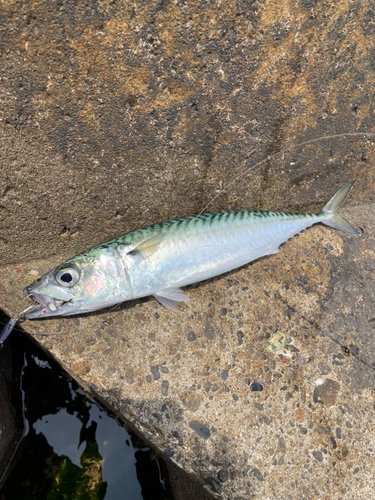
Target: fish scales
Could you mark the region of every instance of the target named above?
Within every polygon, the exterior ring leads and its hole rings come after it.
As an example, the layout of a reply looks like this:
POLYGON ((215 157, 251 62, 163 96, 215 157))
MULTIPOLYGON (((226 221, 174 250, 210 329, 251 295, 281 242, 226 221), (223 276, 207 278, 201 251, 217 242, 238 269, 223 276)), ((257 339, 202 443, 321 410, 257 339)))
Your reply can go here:
MULTIPOLYGON (((179 220, 180 224, 174 222, 150 227, 145 229, 147 235, 151 237, 163 233, 164 239, 151 256, 140 261, 130 258, 127 262, 132 288, 132 298, 151 295, 165 289, 186 286, 232 270, 276 250, 281 243, 321 219, 317 216, 288 214, 281 214, 262 212, 258 217, 254 211, 236 211, 211 214, 200 220, 191 217, 179 220)), ((122 250, 126 257, 130 248, 125 246, 122 250)), ((128 243, 132 243, 132 232, 128 236, 128 243)))
POLYGON ((162 304, 172 310, 178 310, 177 303, 190 300, 180 287, 205 280, 242 266, 263 256, 277 253, 280 245, 303 230, 319 222, 351 234, 359 234, 347 221, 336 213, 352 186, 353 182, 343 187, 318 214, 289 213, 255 210, 238 210, 172 219, 137 230, 98 245, 76 256, 47 273, 25 289, 25 294, 33 299, 35 306, 27 315, 28 319, 50 316, 75 314, 92 311, 117 304, 124 301, 152 295, 162 304))
POLYGON ((302 216, 313 217, 312 214, 291 213, 277 212, 270 212, 258 210, 234 210, 229 212, 218 212, 193 216, 170 219, 153 225, 142 228, 113 239, 105 243, 97 245, 88 251, 90 251, 102 248, 106 248, 110 245, 125 245, 128 247, 132 245, 136 245, 148 238, 165 231, 172 231, 176 229, 184 230, 190 226, 199 227, 201 226, 205 228, 213 226, 215 222, 222 222, 223 218, 228 223, 242 221, 249 223, 253 219, 255 220, 261 218, 266 220, 276 216, 282 220, 287 217, 294 218, 302 216))

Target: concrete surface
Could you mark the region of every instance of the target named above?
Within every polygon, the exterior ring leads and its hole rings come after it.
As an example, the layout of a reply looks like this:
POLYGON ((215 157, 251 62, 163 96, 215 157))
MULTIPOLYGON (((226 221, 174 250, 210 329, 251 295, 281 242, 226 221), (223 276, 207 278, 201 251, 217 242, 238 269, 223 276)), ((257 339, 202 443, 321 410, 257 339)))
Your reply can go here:
POLYGON ((213 500, 213 496, 196 481, 192 480, 192 477, 169 460, 165 462, 167 469, 167 475, 168 479, 166 483, 167 490, 170 498, 174 500, 186 500, 190 499, 199 500, 213 500))
MULTIPOLYGON (((360 205, 342 213, 364 231, 362 237, 346 236, 327 228, 315 227, 284 245, 280 254, 259 261, 239 271, 188 290, 191 299, 178 314, 165 310, 154 300, 132 302, 122 305, 119 310, 80 317, 28 322, 23 325, 88 390, 104 399, 164 454, 223 499, 269 498, 344 499, 371 497, 374 490, 374 401, 375 363, 373 333, 374 316, 373 263, 375 252, 373 221, 374 205, 360 205), (274 354, 271 341, 278 332, 286 336, 285 346, 274 354), (44 331, 50 335, 35 334, 44 331)), ((2 301, 8 312, 21 310, 25 301, 19 292, 43 266, 52 267, 57 259, 14 265, 2 270, 2 301)))
MULTIPOLYGON (((372 4, 365 2, 266 1, 236 0, 193 2, 137 0, 131 4, 122 1, 26 0, 3 0, 0 5, 0 163, 0 259, 4 264, 39 259, 54 255, 72 255, 110 237, 170 217, 197 214, 227 182, 245 167, 300 141, 338 132, 372 131, 373 111, 375 20, 372 4)), ((315 209, 329 193, 354 177, 364 180, 356 199, 364 201, 373 197, 369 164, 373 150, 371 141, 347 138, 300 148, 262 166, 220 198, 211 208, 215 210, 247 206, 292 209, 315 209)))
MULTIPOLYGON (((358 131, 373 132, 374 44, 374 11, 371 3, 309 1, 141 2, 5 1, 0 4, 1 107, 0 112, 0 306, 10 314, 24 309, 23 287, 63 260, 99 242, 162 219, 198 213, 242 169, 293 144, 327 134, 358 131)), ((318 226, 287 243, 280 254, 221 278, 187 289, 192 301, 176 316, 152 300, 127 303, 116 310, 82 317, 24 323, 27 331, 59 334, 35 336, 84 387, 103 398, 169 458, 222 499, 367 499, 375 494, 373 424, 374 417, 373 270, 374 251, 374 145, 372 139, 349 138, 326 141, 290 151, 254 170, 213 203, 210 209, 259 208, 298 211, 317 211, 347 180, 359 179, 342 212, 363 231, 362 237, 349 237, 318 226)))

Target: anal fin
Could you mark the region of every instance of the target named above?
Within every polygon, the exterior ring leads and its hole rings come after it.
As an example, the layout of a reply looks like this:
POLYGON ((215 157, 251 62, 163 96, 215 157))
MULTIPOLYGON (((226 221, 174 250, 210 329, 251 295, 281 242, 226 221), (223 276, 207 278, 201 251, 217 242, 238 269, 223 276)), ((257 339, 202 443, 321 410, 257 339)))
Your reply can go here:
POLYGON ((186 302, 191 299, 179 288, 169 288, 171 289, 166 289, 158 291, 154 296, 164 307, 175 312, 180 312, 178 304, 180 302, 186 302))
POLYGON ((155 299, 162 305, 166 308, 175 312, 180 312, 179 305, 178 306, 179 303, 177 302, 164 297, 156 294, 154 294, 155 299))

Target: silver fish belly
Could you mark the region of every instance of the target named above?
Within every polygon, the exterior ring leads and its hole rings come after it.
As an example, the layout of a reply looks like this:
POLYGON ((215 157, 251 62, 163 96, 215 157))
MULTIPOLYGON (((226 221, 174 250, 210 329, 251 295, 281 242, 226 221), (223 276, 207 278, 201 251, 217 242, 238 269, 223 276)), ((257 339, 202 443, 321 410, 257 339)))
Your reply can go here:
POLYGON ((190 300, 180 288, 225 273, 261 257, 278 252, 278 247, 287 240, 315 223, 321 223, 351 234, 359 234, 348 222, 336 213, 352 186, 353 182, 343 187, 318 214, 302 214, 248 210, 217 213, 168 220, 127 234, 95 247, 73 258, 49 272, 25 289, 24 293, 34 300, 36 306, 25 318, 30 319, 51 316, 79 314, 104 308, 128 300, 152 295, 167 308, 178 311, 178 302, 190 300))

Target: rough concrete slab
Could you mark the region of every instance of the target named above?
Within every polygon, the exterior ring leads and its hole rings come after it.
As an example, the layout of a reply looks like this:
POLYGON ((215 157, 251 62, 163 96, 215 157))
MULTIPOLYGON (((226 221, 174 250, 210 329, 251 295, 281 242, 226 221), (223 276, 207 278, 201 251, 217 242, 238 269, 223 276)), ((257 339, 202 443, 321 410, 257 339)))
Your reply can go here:
POLYGON ((373 282, 374 236, 373 232, 374 144, 369 138, 333 139, 281 153, 285 147, 327 134, 373 130, 374 46, 374 10, 370 2, 261 1, 174 1, 96 2, 5 0, 0 5, 0 162, 0 305, 10 314, 24 309, 21 289, 51 267, 90 246, 139 227, 171 217, 196 214, 244 168, 279 152, 279 156, 264 163, 213 203, 211 210, 243 208, 318 211, 335 191, 346 182, 358 178, 356 188, 345 206, 348 217, 364 229, 362 238, 347 237, 318 226, 285 245, 281 254, 258 262, 228 276, 188 289, 192 300, 178 317, 152 301, 128 303, 118 310, 74 318, 24 324, 30 332, 54 332, 59 335, 34 335, 82 384, 106 400, 171 459, 223 498, 344 499, 372 497, 375 491, 372 428, 374 416, 373 282))
MULTIPOLYGON (((4 0, 0 6, 0 228, 0 260, 5 264, 45 258, 54 255, 73 255, 98 242, 162 219, 199 213, 219 190, 244 168, 292 144, 336 132, 372 131, 374 74, 374 12, 370 2, 324 1, 201 1, 96 1, 4 0)), ((363 202, 373 197, 369 164, 375 151, 370 140, 346 139, 328 141, 295 150, 270 161, 217 200, 212 210, 239 208, 243 206, 313 210, 326 200, 330 186, 337 188, 354 177, 364 180, 359 196, 363 202)))
MULTIPOLYGON (((79 317, 24 322, 24 326, 85 387, 104 399, 163 453, 213 491, 219 498, 232 499, 264 498, 349 499, 366 499, 374 494, 375 446, 373 430, 375 366, 373 327, 375 314, 373 286, 375 235, 371 221, 375 215, 375 205, 360 205, 343 213, 364 231, 362 237, 346 236, 327 228, 314 227, 283 246, 280 254, 259 261, 236 272, 198 286, 187 288, 192 301, 183 305, 181 314, 171 313, 153 300, 125 304, 118 310, 79 317), (285 346, 275 353, 274 335, 285 336, 285 346)), ((56 259, 2 268, 2 301, 9 313, 20 310, 25 301, 19 292, 38 272, 57 263, 56 259)))

